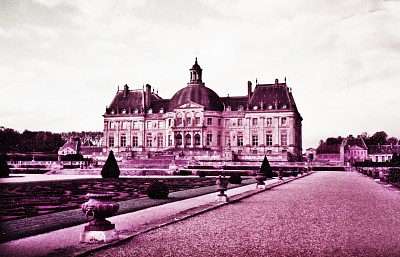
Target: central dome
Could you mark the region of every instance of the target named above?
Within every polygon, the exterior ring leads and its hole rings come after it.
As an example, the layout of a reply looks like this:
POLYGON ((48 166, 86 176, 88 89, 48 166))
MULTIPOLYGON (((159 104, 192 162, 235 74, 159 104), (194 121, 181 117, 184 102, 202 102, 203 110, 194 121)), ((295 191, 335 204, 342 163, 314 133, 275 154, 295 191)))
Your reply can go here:
POLYGON ((224 107, 223 102, 215 92, 209 88, 205 87, 202 81, 202 69, 198 64, 196 57, 195 63, 190 70, 190 81, 186 87, 180 90, 171 98, 169 106, 169 111, 174 111, 172 110, 186 103, 193 102, 204 106, 206 110, 219 111, 223 111, 224 107))
POLYGON ((193 102, 204 106, 205 110, 218 111, 223 111, 224 107, 223 103, 219 96, 212 90, 202 85, 190 85, 190 84, 184 88, 180 90, 171 98, 169 106, 169 112, 176 108, 180 106, 189 102, 193 102))

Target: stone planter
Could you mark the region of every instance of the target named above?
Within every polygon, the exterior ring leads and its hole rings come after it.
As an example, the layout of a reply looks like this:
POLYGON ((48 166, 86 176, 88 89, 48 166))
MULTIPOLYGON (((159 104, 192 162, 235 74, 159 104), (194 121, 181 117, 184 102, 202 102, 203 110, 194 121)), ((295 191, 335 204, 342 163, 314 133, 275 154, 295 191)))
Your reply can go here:
POLYGON ((216 200, 216 201, 225 202, 229 201, 229 199, 225 192, 227 189, 229 182, 229 178, 224 177, 220 176, 219 176, 216 181, 217 189, 221 192, 217 195, 216 200))
POLYGON ((80 240, 81 242, 90 243, 106 243, 111 242, 118 239, 118 234, 115 229, 115 225, 105 219, 112 216, 118 211, 119 207, 118 203, 111 200, 114 194, 106 193, 102 194, 88 193, 86 196, 89 198, 88 202, 82 203, 82 210, 85 214, 85 216, 90 223, 85 227, 84 231, 81 235, 80 240))
POLYGON ((256 178, 255 178, 257 181, 256 188, 259 189, 265 189, 265 184, 264 182, 267 178, 266 174, 261 172, 257 172, 256 174, 256 178))

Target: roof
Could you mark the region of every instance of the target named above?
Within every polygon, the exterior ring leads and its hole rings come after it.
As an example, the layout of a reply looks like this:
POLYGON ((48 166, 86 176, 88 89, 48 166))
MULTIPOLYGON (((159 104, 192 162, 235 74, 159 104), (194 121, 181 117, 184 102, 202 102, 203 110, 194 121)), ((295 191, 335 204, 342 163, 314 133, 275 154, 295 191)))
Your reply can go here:
POLYGON ((129 90, 128 86, 126 85, 125 85, 123 90, 118 90, 115 96, 110 105, 106 110, 106 114, 111 114, 116 113, 114 114, 128 113, 143 112, 143 101, 144 91, 140 89, 133 90, 129 90))
POLYGON ((221 99, 225 106, 225 108, 231 107, 232 112, 233 111, 237 111, 240 110, 241 106, 242 107, 244 111, 245 107, 246 109, 248 97, 246 96, 236 96, 232 97, 228 96, 229 97, 221 97, 221 99))
POLYGON ((249 108, 250 110, 257 106, 258 108, 276 110, 294 110, 298 112, 293 96, 286 84, 287 83, 279 83, 277 79, 275 84, 257 84, 251 97, 249 103, 249 108))
POLYGON ((176 108, 180 106, 189 102, 193 102, 201 105, 205 107, 205 110, 218 111, 224 111, 224 105, 222 101, 218 95, 211 89, 201 84, 189 84, 180 90, 172 97, 170 101, 168 110, 171 111, 176 108))
POLYGON ((75 151, 79 150, 78 149, 78 141, 68 141, 58 150, 61 151, 65 149, 69 148, 75 151))
POLYGON ((93 146, 81 146, 80 152, 82 155, 86 155, 96 153, 101 153, 103 149, 103 147, 93 146))

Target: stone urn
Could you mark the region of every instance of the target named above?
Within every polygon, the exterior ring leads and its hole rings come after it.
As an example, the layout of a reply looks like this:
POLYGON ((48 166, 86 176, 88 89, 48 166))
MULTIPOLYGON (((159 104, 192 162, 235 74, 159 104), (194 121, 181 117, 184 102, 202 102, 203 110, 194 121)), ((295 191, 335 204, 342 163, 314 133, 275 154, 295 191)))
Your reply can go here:
POLYGON ((113 193, 89 193, 86 195, 89 199, 88 202, 83 203, 81 207, 89 224, 85 226, 84 232, 81 236, 81 242, 94 243, 107 243, 118 239, 118 234, 115 229, 115 224, 113 224, 109 221, 105 219, 112 216, 117 212, 119 208, 119 204, 113 201, 112 202, 113 193))
POLYGON ((265 189, 265 184, 264 182, 267 178, 266 174, 262 172, 257 172, 256 175, 255 179, 257 180, 256 188, 259 189, 265 189))
POLYGON ((216 182, 217 188, 220 192, 217 196, 216 201, 228 201, 228 197, 225 193, 225 192, 227 189, 229 182, 229 178, 220 175, 217 179, 216 182))

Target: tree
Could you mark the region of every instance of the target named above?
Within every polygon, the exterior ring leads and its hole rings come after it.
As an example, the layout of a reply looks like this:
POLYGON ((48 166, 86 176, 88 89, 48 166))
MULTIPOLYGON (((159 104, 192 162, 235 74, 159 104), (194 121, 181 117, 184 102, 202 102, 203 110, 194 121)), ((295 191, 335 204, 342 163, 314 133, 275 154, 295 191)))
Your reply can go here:
POLYGON ((273 176, 273 174, 272 169, 266 156, 265 156, 263 161, 259 172, 265 174, 267 178, 272 178, 273 176))
POLYGON ((120 172, 118 165, 112 150, 109 153, 108 157, 101 171, 101 174, 103 178, 119 178, 120 172))
POLYGON ((381 131, 374 133, 372 136, 367 139, 365 143, 368 145, 384 145, 388 144, 387 139, 388 135, 384 131, 381 131))
POLYGON ((7 163, 6 159, 6 155, 4 154, 0 154, 0 177, 9 177, 10 170, 7 163))

